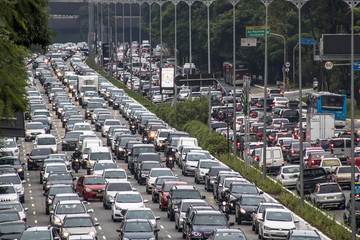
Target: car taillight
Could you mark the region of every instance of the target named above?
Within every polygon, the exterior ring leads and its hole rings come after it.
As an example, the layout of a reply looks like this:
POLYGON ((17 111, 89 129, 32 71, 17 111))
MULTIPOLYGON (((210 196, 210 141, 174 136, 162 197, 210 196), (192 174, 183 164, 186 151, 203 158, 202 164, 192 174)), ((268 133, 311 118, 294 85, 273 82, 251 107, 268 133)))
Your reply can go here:
POLYGON ((291 150, 291 153, 295 153, 296 151, 295 150, 291 150))
POLYGON ((286 147, 284 146, 281 148, 284 150, 286 150, 286 147))
POLYGON ((281 175, 282 179, 285 179, 285 177, 282 173, 281 175))
POLYGON ((282 162, 282 166, 286 165, 285 164, 283 160, 282 162))
POLYGON ((256 161, 260 160, 259 159, 259 157, 257 156, 253 159, 256 161))
POLYGON ((238 142, 237 145, 238 149, 240 146, 240 142, 238 142))

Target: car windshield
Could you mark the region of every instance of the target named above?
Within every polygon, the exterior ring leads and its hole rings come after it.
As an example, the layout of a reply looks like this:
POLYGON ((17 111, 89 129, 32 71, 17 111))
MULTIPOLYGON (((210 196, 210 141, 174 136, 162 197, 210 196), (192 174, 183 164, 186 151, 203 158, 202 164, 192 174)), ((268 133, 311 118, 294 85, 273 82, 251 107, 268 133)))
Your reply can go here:
POLYGON ((13 153, 10 151, 1 151, 0 153, 0 157, 11 156, 13 156, 13 153))
POLYGON ((89 217, 78 217, 74 218, 67 218, 64 220, 63 227, 67 228, 76 227, 92 227, 93 225, 92 219, 89 217))
MULTIPOLYGON (((345 166, 347 167, 340 167, 338 171, 338 173, 348 173, 350 174, 351 173, 351 169, 350 165, 349 167, 345 166)), ((355 167, 354 170, 355 168, 355 173, 359 173, 359 168, 355 167)))
POLYGON ((56 214, 64 214, 81 213, 86 213, 86 210, 83 204, 79 203, 76 203, 72 204, 59 204, 56 210, 56 214))
POLYGON ((105 185, 106 183, 105 179, 102 177, 88 177, 84 179, 84 184, 87 185, 105 185))
POLYGON ((291 213, 287 212, 279 212, 271 211, 266 214, 266 219, 270 221, 283 221, 288 222, 292 221, 292 218, 291 213))
POLYGON ((146 170, 144 171, 148 170, 148 171, 152 169, 153 168, 155 168, 162 167, 161 163, 143 163, 141 167, 141 170, 146 170))
POLYGON ((246 205, 255 206, 259 205, 261 202, 265 202, 265 199, 261 198, 248 197, 244 197, 241 202, 242 205, 246 205))
POLYGON ((219 232, 221 233, 216 233, 215 236, 214 240, 225 240, 223 239, 230 240, 245 240, 246 238, 243 233, 239 232, 219 232))
POLYGON ((99 163, 94 166, 94 170, 102 170, 106 169, 117 168, 117 167, 116 163, 99 163))
POLYGON ((178 190, 173 192, 172 197, 174 199, 200 199, 201 197, 200 192, 196 190, 178 190))
POLYGON ((313 159, 326 158, 333 157, 331 153, 327 152, 323 152, 321 153, 315 153, 311 155, 312 160, 313 159))
POLYGON ((152 230, 150 223, 146 222, 129 222, 125 224, 124 228, 124 232, 151 232, 152 230))
POLYGON ((26 127, 27 130, 43 129, 44 129, 44 127, 42 123, 31 123, 33 124, 28 124, 26 127))
POLYGON ((74 125, 73 131, 92 131, 92 129, 90 125, 74 125))
POLYGON ((155 219, 155 217, 152 211, 150 210, 128 210, 126 214, 126 219, 155 219))
POLYGON ((11 204, 0 204, 0 209, 7 209, 12 208, 19 212, 22 211, 23 211, 22 205, 19 203, 15 203, 11 204))
POLYGON ((72 193, 74 192, 71 186, 64 186, 60 187, 56 186, 54 186, 50 188, 49 191, 48 195, 51 196, 53 196, 59 193, 72 193))
POLYGON ((4 224, 0 225, 0 234, 13 234, 25 232, 24 231, 26 227, 26 224, 23 222, 14 223, 12 222, 13 223, 4 224))
POLYGON ((67 169, 65 165, 59 165, 57 166, 47 166, 46 169, 46 173, 49 173, 53 171, 53 172, 58 171, 63 171, 61 172, 67 171, 67 169))
POLYGON ((299 173, 300 169, 300 167, 287 167, 283 169, 283 173, 289 173, 287 174, 295 173, 299 173))
POLYGON ((202 215, 197 215, 194 217, 193 224, 196 225, 202 225, 219 226, 227 226, 227 221, 225 216, 223 215, 211 215, 205 214, 204 215, 200 214, 202 215))
POLYGON ((118 179, 126 179, 126 173, 122 171, 106 171, 104 176, 105 178, 118 179))
POLYGON ((322 238, 318 237, 313 236, 315 237, 309 236, 291 236, 291 238, 289 239, 294 240, 322 240, 320 239, 322 238))
POLYGON ((341 192, 341 190, 340 186, 337 185, 339 184, 325 184, 327 185, 322 185, 319 190, 318 193, 326 193, 324 194, 329 193, 334 193, 341 192))
POLYGON ((155 152, 155 148, 153 147, 141 147, 137 148, 134 148, 133 151, 133 156, 137 156, 141 153, 143 153, 148 152, 153 153, 155 152))
POLYGON ((200 167, 201 168, 209 169, 210 168, 213 166, 219 166, 219 163, 217 162, 201 162, 200 167))
POLYGON ((161 170, 151 171, 150 177, 166 176, 173 176, 173 172, 169 169, 165 169, 161 170))
POLYGON ((40 240, 51 240, 51 235, 50 230, 45 230, 43 231, 26 231, 22 234, 21 239, 22 240, 35 240, 33 239, 40 240))
POLYGON ((232 187, 231 191, 235 193, 250 194, 258 194, 258 191, 256 186, 248 185, 232 185, 232 187))
POLYGON ((49 178, 48 176, 48 181, 50 182, 54 180, 71 180, 72 182, 72 177, 70 173, 50 173, 49 178))
POLYGON ((1 142, 0 143, 0 148, 13 148, 17 147, 16 142, 14 141, 3 141, 1 142))
POLYGON ((56 139, 52 137, 50 138, 38 138, 37 143, 39 145, 55 145, 56 143, 56 139))
POLYGON ((107 191, 132 191, 132 189, 131 184, 126 182, 127 183, 110 183, 107 188, 107 191))
POLYGON ((15 188, 12 186, 0 186, 0 194, 7 194, 16 193, 15 188))
POLYGON ((263 213, 265 209, 271 208, 274 209, 283 209, 285 208, 281 205, 261 205, 260 210, 259 208, 259 213, 263 213))
POLYGON ((0 222, 4 222, 20 220, 19 214, 16 212, 13 211, 9 212, 11 211, 8 211, 4 212, 0 212, 0 222))
POLYGON ((181 207, 181 212, 186 212, 190 206, 201 206, 205 205, 206 206, 207 204, 203 202, 186 202, 188 203, 183 203, 181 207))
POLYGON ((0 183, 3 184, 9 183, 16 184, 21 184, 21 182, 20 177, 16 174, 17 175, 9 176, 1 176, 0 174, 0 183))
POLYGON ((142 199, 140 194, 118 194, 116 200, 116 202, 121 203, 137 203, 142 202, 142 199))
POLYGON ((93 152, 95 153, 91 153, 90 156, 90 160, 107 160, 111 159, 111 155, 110 152, 93 152))
POLYGON ((53 201, 53 204, 56 205, 59 201, 66 200, 80 200, 79 196, 77 195, 72 195, 70 196, 65 196, 55 197, 53 201))
POLYGON ((327 160, 325 158, 322 162, 321 166, 339 166, 341 165, 339 160, 337 159, 331 159, 327 160))
POLYGON ((206 155, 204 154, 190 154, 187 159, 190 161, 198 161, 202 159, 207 159, 206 155))

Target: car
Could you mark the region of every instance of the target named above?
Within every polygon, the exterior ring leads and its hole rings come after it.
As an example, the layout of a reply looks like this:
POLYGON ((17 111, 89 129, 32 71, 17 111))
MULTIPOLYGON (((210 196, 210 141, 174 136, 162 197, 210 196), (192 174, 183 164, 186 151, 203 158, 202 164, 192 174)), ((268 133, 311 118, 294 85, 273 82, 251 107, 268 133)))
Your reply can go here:
POLYGON ((117 192, 114 197, 113 203, 111 209, 112 210, 111 217, 114 222, 122 219, 127 209, 132 208, 143 208, 145 207, 144 203, 146 203, 149 201, 143 199, 140 193, 139 192, 131 191, 125 191, 121 192, 117 192))
POLYGON ((205 196, 201 196, 200 192, 193 186, 189 185, 176 185, 171 188, 167 197, 167 215, 171 222, 175 220, 175 213, 179 207, 180 202, 184 199, 205 199, 205 196))
POLYGON ((323 158, 330 158, 334 156, 330 153, 332 152, 318 151, 312 151, 314 152, 310 152, 308 157, 305 162, 305 166, 308 168, 316 168, 320 166, 320 163, 323 158))
POLYGON ((74 186, 73 180, 77 178, 73 176, 71 172, 53 172, 51 173, 50 173, 46 182, 46 183, 44 182, 43 186, 43 190, 47 190, 48 189, 52 186, 54 185, 61 184, 68 185, 72 187, 74 186))
POLYGON ((287 187, 296 187, 296 182, 299 177, 300 173, 300 165, 289 165, 285 166, 282 166, 279 171, 278 175, 276 176, 276 180, 280 182, 283 185, 287 187))
POLYGON ((47 180, 50 174, 50 173, 59 172, 67 172, 68 170, 66 165, 65 162, 61 162, 63 163, 49 163, 45 165, 44 171, 42 175, 42 179, 41 179, 40 183, 46 183, 47 180))
MULTIPOLYGON (((332 181, 337 182, 340 186, 345 187, 350 187, 351 179, 351 166, 338 166, 333 172, 331 177, 332 181)), ((355 171, 355 176, 358 176, 360 173, 359 169, 356 165, 354 169, 355 171)))
POLYGON ((106 209, 110 209, 112 202, 113 204, 114 198, 117 192, 126 191, 135 191, 136 189, 131 186, 130 182, 125 181, 123 182, 107 182, 104 193, 103 202, 103 207, 106 209))
POLYGON ((63 240, 67 240, 71 235, 79 235, 86 234, 91 236, 95 238, 96 240, 98 234, 95 226, 99 226, 99 223, 94 222, 92 218, 89 214, 77 214, 75 215, 69 215, 65 216, 60 227, 59 232, 60 235, 63 240))
POLYGON ((316 206, 321 208, 330 207, 337 207, 341 209, 345 209, 345 195, 342 191, 341 187, 335 182, 331 182, 327 183, 320 183, 315 185, 315 189, 314 190, 310 195, 310 199, 312 203, 316 206))
POLYGON ((26 223, 22 220, 16 220, 18 221, 14 221, 4 222, 0 223, 0 239, 19 239, 22 234, 25 230, 27 226, 26 227, 26 223))
POLYGON ((22 234, 20 238, 20 240, 31 240, 38 239, 55 240, 59 240, 60 238, 56 229, 57 228, 55 228, 51 226, 33 226, 35 227, 30 227, 25 230, 22 234))
POLYGON ((158 240, 158 233, 159 229, 152 226, 151 222, 145 219, 131 219, 124 221, 120 224, 120 228, 116 230, 119 234, 119 240, 128 239, 151 239, 158 240))
POLYGON ((153 212, 150 208, 129 208, 131 209, 127 209, 122 221, 124 221, 132 219, 145 219, 151 222, 152 226, 155 228, 157 228, 157 220, 161 220, 159 216, 155 216, 153 212))
POLYGON ((128 181, 128 177, 129 179, 131 178, 127 176, 127 175, 126 171, 123 169, 104 169, 103 173, 102 175, 106 182, 124 182, 128 181))
POLYGON ((162 189, 163 183, 168 182, 177 182, 181 180, 177 177, 173 176, 160 176, 158 177, 157 177, 154 183, 154 187, 152 189, 152 199, 153 203, 157 203, 159 201, 159 197, 161 191, 162 193, 162 189))
MULTIPOLYGON (((49 214, 49 212, 53 210, 56 205, 59 201, 70 200, 81 200, 78 194, 74 193, 58 193, 56 194, 55 194, 47 206, 47 214, 49 214)), ((87 202, 82 201, 85 203, 87 202)))
POLYGON ((321 238, 319 234, 316 230, 291 230, 288 235, 286 239, 289 240, 307 239, 316 240, 321 240, 321 238))
POLYGON ((95 175, 86 175, 80 177, 76 185, 75 190, 84 200, 93 199, 103 199, 106 183, 105 179, 101 176, 95 175))
POLYGON ((21 203, 24 203, 25 201, 25 193, 23 184, 27 181, 25 180, 21 180, 17 173, 8 173, 4 174, 0 174, 0 183, 3 184, 9 184, 13 185, 17 193, 21 203))
POLYGON ((186 229, 184 234, 186 239, 190 240, 199 239, 208 239, 214 229, 229 229, 234 223, 228 223, 227 218, 224 213, 216 210, 195 210, 190 217, 189 221, 186 224, 186 229))
POLYGON ((245 240, 247 239, 244 233, 241 229, 217 229, 215 228, 212 232, 208 239, 211 240, 225 240, 225 239, 229 240, 238 239, 245 240))
POLYGON ((185 158, 184 161, 181 162, 182 166, 181 165, 182 173, 184 176, 191 175, 195 176, 195 170, 200 160, 206 160, 207 158, 207 157, 204 153, 192 152, 191 151, 187 153, 185 158))
POLYGON ((57 146, 58 144, 56 138, 51 134, 40 134, 36 136, 34 142, 34 148, 50 148, 52 151, 52 153, 57 153, 58 149, 57 146))
POLYGON ((33 148, 30 153, 27 154, 28 158, 27 163, 27 169, 30 170, 36 169, 40 167, 41 166, 44 159, 48 158, 49 155, 53 153, 51 149, 52 148, 33 148))
POLYGON ((45 134, 45 129, 44 125, 40 122, 31 122, 26 124, 25 133, 25 141, 29 141, 34 140, 37 135, 41 134, 45 134))
POLYGON ((259 224, 263 218, 263 211, 264 213, 265 209, 270 208, 285 209, 285 207, 279 203, 267 202, 261 202, 257 207, 253 215, 252 216, 252 230, 255 231, 255 234, 258 234, 259 230, 259 224))
POLYGON ((204 159, 203 160, 199 160, 199 161, 194 172, 194 179, 195 183, 200 184, 198 183, 204 182, 205 178, 205 176, 209 171, 209 169, 213 166, 220 166, 220 162, 218 160, 214 160, 204 159))
POLYGON ((146 178, 146 191, 148 194, 152 193, 152 189, 154 186, 155 181, 157 177, 162 176, 174 176, 174 175, 171 169, 167 168, 152 168, 149 174, 146 178))
POLYGON ((7 222, 16 221, 21 220, 21 217, 17 210, 13 209, 1 209, 0 212, 0 223, 7 222))
POLYGON ((222 166, 213 166, 209 169, 208 173, 205 174, 205 187, 204 187, 208 192, 213 191, 214 187, 214 185, 215 179, 219 171, 227 171, 232 170, 228 167, 222 166))
POLYGON ((157 168, 163 168, 163 166, 161 162, 155 161, 143 161, 137 166, 137 170, 135 174, 136 177, 135 177, 140 185, 145 184, 146 184, 146 180, 150 173, 152 169, 157 168))
POLYGON ((178 210, 177 208, 175 212, 175 229, 177 229, 180 233, 182 230, 185 218, 186 213, 189 207, 192 206, 206 206, 208 205, 206 201, 201 199, 184 199, 180 202, 178 210))
POLYGON ((14 185, 12 184, 1 184, 0 187, 0 202, 15 201, 20 201, 19 195, 16 190, 14 185))
POLYGON ((12 167, 22 180, 24 180, 24 170, 23 165, 24 167, 25 163, 21 163, 20 159, 18 157, 12 156, 6 156, 4 157, 0 157, 0 167, 2 172, 5 173, 3 167, 7 167, 6 168, 12 167))
POLYGON ((63 221, 65 217, 76 215, 79 215, 94 212, 92 211, 94 210, 90 209, 87 210, 84 203, 79 200, 66 200, 62 201, 59 201, 54 208, 54 210, 50 212, 50 221, 53 226, 58 228, 61 227, 63 221))
POLYGON ((95 162, 92 168, 90 168, 90 175, 102 175, 105 169, 117 169, 117 166, 115 162, 111 160, 103 160, 95 162))
POLYGON ((355 196, 355 200, 353 204, 351 198, 349 198, 344 212, 343 215, 344 222, 348 224, 351 224, 351 218, 352 218, 351 214, 352 214, 351 208, 352 206, 350 205, 354 204, 355 212, 356 228, 360 227, 360 198, 356 197, 355 196))
POLYGON ((49 214, 50 205, 52 205, 54 197, 57 195, 55 194, 65 194, 74 193, 74 191, 73 187, 69 185, 58 184, 52 186, 48 189, 47 189, 43 195, 46 197, 45 200, 45 206, 46 214, 49 214))
POLYGON ((67 132, 62 140, 61 144, 62 148, 61 146, 62 151, 74 151, 76 148, 77 143, 79 138, 79 134, 80 135, 84 134, 80 131, 69 131, 71 132, 67 132))
POLYGON ((15 139, 13 138, 5 138, 1 140, 0 139, 0 144, 2 152, 3 151, 11 151, 13 154, 13 156, 19 156, 19 148, 15 139))
POLYGON ((266 202, 266 199, 262 196, 246 195, 242 195, 235 204, 235 222, 241 225, 242 221, 252 221, 252 216, 255 212, 258 205, 263 202, 266 202))
POLYGON ((295 223, 299 223, 299 220, 296 220, 290 210, 282 209, 266 208, 263 214, 263 218, 259 224, 259 239, 271 238, 282 239, 286 239, 287 235, 289 234, 290 230, 295 230, 296 228, 295 223))
POLYGON ((20 219, 26 222, 26 213, 28 210, 28 208, 24 208, 22 204, 18 201, 12 201, 8 202, 1 202, 0 205, 0 210, 5 209, 15 209, 18 213, 20 217, 20 219))

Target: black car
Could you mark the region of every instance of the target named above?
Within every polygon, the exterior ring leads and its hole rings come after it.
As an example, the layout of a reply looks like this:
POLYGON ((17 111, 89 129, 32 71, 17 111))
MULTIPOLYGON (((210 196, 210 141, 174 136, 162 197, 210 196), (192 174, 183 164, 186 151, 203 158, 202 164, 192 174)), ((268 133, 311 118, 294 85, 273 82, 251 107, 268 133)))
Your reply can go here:
POLYGON ((119 239, 158 239, 158 233, 159 229, 152 226, 151 222, 145 219, 130 219, 123 221, 120 225, 120 229, 116 229, 119 234, 119 239))
POLYGON ((152 200, 155 204, 156 203, 159 201, 159 191, 161 191, 162 187, 164 182, 176 182, 181 180, 178 177, 174 176, 160 176, 158 177, 157 177, 154 183, 154 187, 152 189, 152 200))
POLYGON ((49 155, 53 153, 51 149, 52 148, 35 148, 29 153, 31 154, 27 154, 28 158, 27 162, 27 166, 28 170, 32 170, 35 168, 40 168, 44 159, 48 158, 49 155))
POLYGON ((190 218, 186 223, 186 230, 185 235, 189 240, 198 239, 208 239, 214 229, 229 229, 229 226, 233 225, 233 223, 229 224, 226 216, 222 212, 215 210, 195 210, 190 217, 190 218))
POLYGON ((214 166, 210 168, 208 173, 206 173, 205 178, 205 190, 210 191, 208 192, 213 191, 215 179, 219 171, 227 171, 231 170, 231 169, 227 167, 214 166))
MULTIPOLYGON (((162 161, 159 154, 154 152, 155 153, 149 152, 151 153, 146 152, 144 153, 140 153, 137 160, 134 164, 135 178, 138 179, 137 177, 138 173, 139 167, 140 164, 146 161, 155 161, 161 163, 162 161)), ((161 167, 163 166, 158 166, 161 167)))
MULTIPOLYGON (((345 223, 351 224, 351 207, 352 201, 351 203, 351 198, 349 198, 348 202, 345 209, 343 216, 345 223)), ((354 203, 355 207, 355 211, 356 225, 358 229, 360 226, 360 198, 355 198, 355 202, 354 203)))
POLYGON ((259 190, 255 184, 251 183, 234 182, 230 184, 229 188, 225 192, 225 201, 227 204, 227 211, 230 213, 234 211, 235 209, 235 205, 238 200, 241 196, 245 194, 248 195, 258 195, 263 193, 263 192, 259 190))
POLYGON ((74 189, 70 186, 69 185, 57 184, 59 185, 55 185, 46 190, 44 194, 42 194, 46 197, 45 200, 46 214, 49 214, 49 207, 53 202, 53 200, 56 194, 63 193, 74 193, 74 189))
POLYGON ((162 162, 154 161, 146 161, 144 162, 143 162, 139 165, 138 166, 137 174, 135 174, 135 177, 140 185, 141 185, 146 183, 146 179, 148 176, 152 168, 160 168, 164 166, 160 163, 162 162))
POLYGON ((122 138, 118 140, 120 141, 117 141, 115 149, 115 154, 118 160, 124 160, 125 158, 126 153, 125 152, 125 147, 128 142, 133 141, 138 141, 133 137, 124 137, 124 138, 120 136, 118 136, 122 138))
POLYGON ((0 223, 0 239, 6 240, 7 239, 19 239, 20 237, 27 227, 25 222, 21 220, 17 220, 17 221, 4 222, 0 223))
MULTIPOLYGON (((24 181, 24 171, 23 167, 25 164, 26 163, 21 163, 20 159, 18 157, 12 156, 8 156, 4 157, 1 157, 0 160, 0 166, 4 166, 8 168, 9 169, 8 171, 11 171, 8 167, 10 166, 14 168, 18 174, 22 181, 23 179, 24 181)), ((4 173, 6 172, 3 172, 8 170, 0 170, 0 172, 4 173)))
POLYGON ((54 185, 61 184, 72 186, 73 186, 73 180, 76 178, 69 172, 54 172, 49 174, 47 181, 43 183, 43 190, 49 189, 50 187, 54 185))
POLYGON ((49 226, 37 226, 35 227, 30 227, 26 229, 23 233, 20 238, 20 240, 28 240, 41 239, 58 240, 60 239, 60 235, 59 237, 57 230, 53 227, 49 226))
POLYGON ((251 195, 242 195, 235 204, 235 221, 239 224, 241 224, 243 220, 244 221, 252 221, 252 214, 257 211, 256 210, 258 205, 262 202, 266 202, 265 198, 263 196, 251 195))

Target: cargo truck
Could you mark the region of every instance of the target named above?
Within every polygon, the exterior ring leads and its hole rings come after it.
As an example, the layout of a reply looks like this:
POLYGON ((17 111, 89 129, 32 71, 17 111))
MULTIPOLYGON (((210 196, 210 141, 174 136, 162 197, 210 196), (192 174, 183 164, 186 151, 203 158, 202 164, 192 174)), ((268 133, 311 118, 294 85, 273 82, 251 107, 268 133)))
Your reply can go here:
POLYGON ((335 136, 335 118, 334 114, 309 114, 307 120, 307 126, 306 137, 307 141, 311 143, 315 143, 318 139, 327 139, 331 138, 335 136))
POLYGON ((82 76, 78 76, 77 92, 76 96, 76 100, 78 100, 80 105, 82 105, 83 95, 85 92, 86 91, 93 91, 98 92, 98 84, 99 80, 97 75, 86 75, 82 76))

